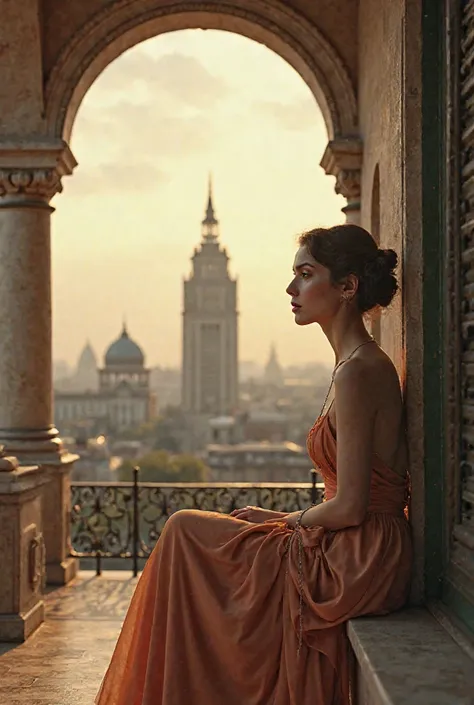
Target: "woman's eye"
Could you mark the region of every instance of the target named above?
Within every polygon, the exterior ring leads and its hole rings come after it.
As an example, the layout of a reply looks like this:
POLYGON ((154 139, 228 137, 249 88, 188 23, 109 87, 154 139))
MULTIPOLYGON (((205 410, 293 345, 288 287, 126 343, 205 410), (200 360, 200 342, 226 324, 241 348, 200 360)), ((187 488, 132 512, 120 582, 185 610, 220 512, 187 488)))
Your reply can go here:
POLYGON ((301 277, 303 278, 307 278, 309 276, 309 272, 307 272, 303 271, 302 273, 301 271, 301 277))

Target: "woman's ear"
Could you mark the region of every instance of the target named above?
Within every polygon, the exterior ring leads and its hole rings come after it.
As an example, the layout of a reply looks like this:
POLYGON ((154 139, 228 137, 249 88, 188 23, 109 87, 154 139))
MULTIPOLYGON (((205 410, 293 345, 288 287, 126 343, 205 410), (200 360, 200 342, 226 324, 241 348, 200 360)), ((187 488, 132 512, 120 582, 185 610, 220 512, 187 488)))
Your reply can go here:
POLYGON ((346 277, 342 283, 341 288, 342 297, 347 301, 351 301, 355 296, 357 292, 359 283, 356 275, 351 274, 346 277))

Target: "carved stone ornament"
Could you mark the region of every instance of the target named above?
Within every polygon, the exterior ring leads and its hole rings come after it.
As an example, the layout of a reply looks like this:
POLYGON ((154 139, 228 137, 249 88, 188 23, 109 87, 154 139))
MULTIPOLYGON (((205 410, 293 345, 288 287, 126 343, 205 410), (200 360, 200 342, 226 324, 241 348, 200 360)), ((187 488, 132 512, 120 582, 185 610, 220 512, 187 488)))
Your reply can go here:
POLYGON ((30 586, 33 592, 37 591, 44 588, 45 572, 45 545, 42 533, 37 533, 35 537, 30 542, 28 552, 28 575, 30 586))
POLYGON ((349 202, 360 198, 361 192, 361 173, 360 169, 341 169, 336 176, 336 182, 335 189, 336 193, 345 197, 349 202))
POLYGON ((0 207, 10 207, 19 202, 34 203, 47 206, 48 202, 54 195, 62 190, 61 180, 63 176, 71 174, 77 163, 68 146, 64 141, 57 140, 25 141, 21 144, 7 140, 0 142, 0 207))
POLYGON ((321 167, 325 170, 326 174, 334 176, 336 179, 335 190, 337 194, 341 194, 350 202, 359 200, 361 192, 361 172, 363 148, 361 139, 357 137, 342 137, 335 140, 331 140, 328 144, 321 160, 321 167))
POLYGON ((11 196, 27 196, 48 201, 58 192, 62 191, 61 181, 60 176, 55 169, 0 169, 0 197, 11 196))

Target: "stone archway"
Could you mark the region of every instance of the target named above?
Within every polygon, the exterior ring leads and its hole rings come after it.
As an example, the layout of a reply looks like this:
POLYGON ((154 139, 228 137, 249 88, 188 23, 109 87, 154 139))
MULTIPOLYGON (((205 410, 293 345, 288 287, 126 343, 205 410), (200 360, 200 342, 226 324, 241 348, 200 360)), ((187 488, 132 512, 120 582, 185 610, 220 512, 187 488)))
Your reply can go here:
POLYGON ((348 222, 360 223, 361 173, 363 147, 359 135, 356 89, 345 64, 332 44, 317 27, 290 7, 274 0, 236 0, 231 3, 221 0, 194 2, 190 0, 171 0, 165 5, 159 0, 117 0, 96 14, 77 31, 59 55, 50 72, 45 85, 45 129, 48 137, 69 141, 77 110, 88 89, 106 66, 128 49, 145 40, 163 33, 185 29, 218 29, 240 34, 263 44, 286 60, 301 76, 312 92, 324 118, 329 140, 320 164, 327 174, 336 177, 335 190, 347 199, 347 205, 343 210, 348 222))
POLYGON ((230 3, 219 0, 198 3, 180 0, 173 0, 165 5, 155 0, 120 0, 105 8, 79 29, 58 58, 47 80, 45 89, 46 129, 48 136, 69 140, 76 112, 88 88, 107 65, 125 51, 143 40, 171 31, 194 28, 225 30, 243 35, 265 45, 286 60, 301 76, 311 90, 322 112, 330 141, 343 136, 347 138, 358 135, 357 103, 354 86, 343 62, 333 47, 317 28, 289 7, 266 0, 240 0, 230 3))

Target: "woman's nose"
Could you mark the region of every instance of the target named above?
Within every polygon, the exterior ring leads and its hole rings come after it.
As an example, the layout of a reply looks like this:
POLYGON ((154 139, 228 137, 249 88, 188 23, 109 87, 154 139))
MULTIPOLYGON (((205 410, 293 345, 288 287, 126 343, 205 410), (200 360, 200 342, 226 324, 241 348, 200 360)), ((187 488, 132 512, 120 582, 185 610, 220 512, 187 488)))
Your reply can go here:
POLYGON ((296 290, 295 289, 295 280, 292 280, 286 289, 286 293, 291 296, 293 296, 297 294, 296 290))

